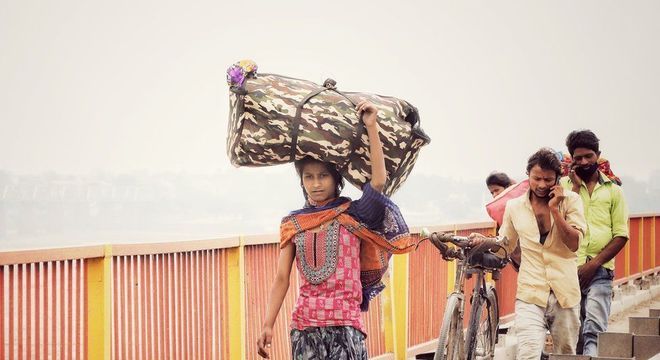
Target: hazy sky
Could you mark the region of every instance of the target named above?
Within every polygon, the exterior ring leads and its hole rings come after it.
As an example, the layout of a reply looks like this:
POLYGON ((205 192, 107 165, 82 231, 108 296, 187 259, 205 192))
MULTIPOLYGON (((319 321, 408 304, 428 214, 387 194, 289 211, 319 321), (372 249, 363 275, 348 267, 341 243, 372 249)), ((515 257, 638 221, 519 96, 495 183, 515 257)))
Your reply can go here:
POLYGON ((404 98, 419 108, 423 127, 433 140, 423 151, 414 172, 481 180, 492 169, 501 169, 520 179, 526 158, 542 144, 563 149, 565 136, 574 128, 592 128, 602 140, 602 151, 619 174, 644 179, 660 166, 660 148, 655 144, 659 134, 660 96, 660 1, 397 1, 321 1, 67 1, 1 0, 0 5, 0 168, 21 174, 51 170, 64 173, 159 171, 206 172, 230 167, 225 150, 228 103, 225 69, 235 61, 246 57, 256 61, 260 70, 319 81, 332 76, 341 90, 366 91, 404 98))

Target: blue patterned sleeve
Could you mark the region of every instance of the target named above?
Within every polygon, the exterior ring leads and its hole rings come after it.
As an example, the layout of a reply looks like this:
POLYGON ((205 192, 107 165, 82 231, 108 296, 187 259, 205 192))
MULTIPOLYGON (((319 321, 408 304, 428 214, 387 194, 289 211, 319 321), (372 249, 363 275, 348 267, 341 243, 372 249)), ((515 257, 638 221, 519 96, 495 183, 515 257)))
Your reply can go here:
POLYGON ((352 202, 349 211, 350 214, 355 217, 369 228, 373 230, 378 230, 382 229, 385 215, 385 210, 388 204, 392 201, 381 193, 377 191, 368 183, 363 186, 363 190, 361 198, 352 202))

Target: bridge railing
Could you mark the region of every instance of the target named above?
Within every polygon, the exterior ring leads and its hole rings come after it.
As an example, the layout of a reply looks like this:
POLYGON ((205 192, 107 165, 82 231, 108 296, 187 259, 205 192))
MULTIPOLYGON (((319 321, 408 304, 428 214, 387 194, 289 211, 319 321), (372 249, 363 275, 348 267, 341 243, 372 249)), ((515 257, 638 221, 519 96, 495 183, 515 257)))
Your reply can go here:
MULTIPOLYGON (((257 337, 260 331, 271 284, 275 275, 279 250, 277 235, 231 237, 223 239, 169 243, 95 246, 77 248, 0 252, 0 359, 174 359, 187 358, 234 359, 255 358, 257 337)), ((387 289, 373 301, 368 312, 363 314, 370 357, 381 359, 404 359, 417 353, 432 350, 440 327, 447 294, 453 286, 456 264, 444 262, 431 244, 423 243, 415 253, 393 256, 391 269, 385 278, 387 289)), ((616 283, 621 284, 657 271, 660 264, 660 235, 656 229, 660 224, 660 214, 644 214, 630 217, 631 239, 616 259, 616 283)), ((297 272, 293 269, 290 288, 276 323, 272 349, 274 359, 289 358, 288 326, 298 285, 297 272)), ((508 267, 496 283, 503 322, 512 318, 517 274, 508 267)), ((494 235, 494 225, 489 222, 431 227, 431 231, 453 231, 460 234, 475 232, 494 235)))

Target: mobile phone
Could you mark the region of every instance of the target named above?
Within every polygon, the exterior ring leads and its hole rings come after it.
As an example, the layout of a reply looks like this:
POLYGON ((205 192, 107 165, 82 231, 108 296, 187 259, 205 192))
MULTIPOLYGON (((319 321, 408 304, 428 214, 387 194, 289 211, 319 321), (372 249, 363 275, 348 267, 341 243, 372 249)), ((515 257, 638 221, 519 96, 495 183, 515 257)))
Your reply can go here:
MULTIPOLYGON (((560 178, 559 173, 556 177, 556 181, 554 186, 552 187, 556 186, 559 186, 560 182, 560 178)), ((549 195, 550 198, 553 198, 554 197, 554 193, 552 193, 552 189, 549 195)))

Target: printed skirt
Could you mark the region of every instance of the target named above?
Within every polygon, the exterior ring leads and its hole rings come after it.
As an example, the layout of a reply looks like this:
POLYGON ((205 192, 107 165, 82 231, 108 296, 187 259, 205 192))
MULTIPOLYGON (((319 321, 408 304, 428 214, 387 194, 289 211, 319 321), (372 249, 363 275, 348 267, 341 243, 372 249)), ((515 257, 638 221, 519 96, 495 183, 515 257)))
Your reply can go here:
POLYGON ((358 330, 351 326, 334 326, 332 327, 312 327, 301 330, 293 329, 290 334, 292 347, 292 358, 296 360, 346 359, 347 360, 367 360, 368 358, 364 334, 358 330))

